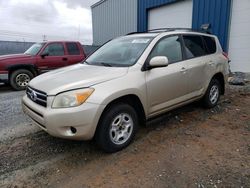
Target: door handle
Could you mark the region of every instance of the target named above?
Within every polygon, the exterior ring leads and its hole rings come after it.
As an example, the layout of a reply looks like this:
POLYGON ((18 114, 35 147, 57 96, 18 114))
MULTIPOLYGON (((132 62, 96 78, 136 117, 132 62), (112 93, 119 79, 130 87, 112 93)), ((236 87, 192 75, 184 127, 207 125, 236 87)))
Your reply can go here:
POLYGON ((187 70, 185 67, 182 67, 180 72, 185 73, 187 70))
POLYGON ((69 59, 67 58, 62 58, 63 61, 67 61, 69 59))
POLYGON ((214 62, 213 61, 209 61, 208 64, 212 66, 213 64, 214 66, 214 62))

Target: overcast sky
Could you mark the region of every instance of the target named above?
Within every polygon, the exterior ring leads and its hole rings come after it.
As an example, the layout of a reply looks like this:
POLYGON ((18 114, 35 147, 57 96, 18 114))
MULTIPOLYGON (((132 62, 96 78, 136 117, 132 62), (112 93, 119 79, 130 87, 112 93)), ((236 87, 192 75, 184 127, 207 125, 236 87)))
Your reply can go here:
POLYGON ((78 40, 84 44, 92 44, 92 19, 90 6, 99 0, 0 0, 0 40, 22 41, 26 41, 41 42, 44 38, 47 40, 78 40))

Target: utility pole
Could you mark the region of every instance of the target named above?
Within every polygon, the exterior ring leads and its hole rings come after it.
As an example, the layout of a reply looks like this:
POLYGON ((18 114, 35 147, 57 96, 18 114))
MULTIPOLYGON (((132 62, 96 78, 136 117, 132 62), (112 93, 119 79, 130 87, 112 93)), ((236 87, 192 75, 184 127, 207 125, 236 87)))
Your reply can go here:
POLYGON ((25 46, 26 42, 25 44, 25 39, 23 37, 23 47, 25 50, 25 46))
POLYGON ((48 40, 46 38, 48 37, 46 35, 42 35, 43 40, 44 42, 48 40))
POLYGON ((78 41, 80 41, 80 25, 79 23, 78 32, 78 41))

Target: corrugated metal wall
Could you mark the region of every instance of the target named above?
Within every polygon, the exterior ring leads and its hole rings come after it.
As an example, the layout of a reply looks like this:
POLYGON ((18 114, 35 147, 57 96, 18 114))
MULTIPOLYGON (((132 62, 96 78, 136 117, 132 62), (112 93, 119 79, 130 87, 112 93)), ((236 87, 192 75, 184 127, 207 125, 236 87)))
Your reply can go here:
POLYGON ((206 23, 210 23, 211 25, 211 32, 216 35, 217 35, 225 51, 228 51, 228 41, 230 22, 231 8, 232 4, 232 0, 192 0, 194 1, 193 14, 193 23, 192 27, 195 29, 199 29, 202 24, 206 23))
MULTIPOLYGON (((193 20, 192 25, 193 29, 200 29, 201 25, 205 23, 211 23, 211 32, 216 35, 217 35, 222 45, 224 50, 227 51, 228 49, 228 37, 230 24, 231 4, 231 0, 193 0, 193 20)), ((138 0, 138 31, 142 32, 147 30, 148 26, 148 10, 154 8, 171 3, 174 3, 181 0, 138 0)))
POLYGON ((100 3, 96 6, 92 6, 93 32, 93 45, 101 45, 111 39, 128 33, 137 31, 137 0, 107 0, 102 3, 100 3))
MULTIPOLYGON (((93 31, 94 45, 100 45, 109 40, 113 38, 133 31, 137 31, 142 32, 147 31, 148 25, 148 10, 154 8, 162 6, 171 3, 175 3, 183 0, 107 0, 92 8, 93 20, 93 31)), ((195 29, 199 29, 203 23, 211 23, 211 30, 213 34, 217 35, 225 51, 228 51, 228 39, 230 23, 230 16, 231 12, 232 0, 193 0, 193 18, 192 27, 195 29)))

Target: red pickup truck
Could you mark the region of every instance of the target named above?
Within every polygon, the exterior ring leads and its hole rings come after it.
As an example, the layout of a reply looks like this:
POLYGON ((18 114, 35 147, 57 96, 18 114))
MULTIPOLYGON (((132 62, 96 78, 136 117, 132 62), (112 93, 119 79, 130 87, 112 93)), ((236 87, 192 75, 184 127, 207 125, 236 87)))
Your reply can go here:
POLYGON ((33 45, 23 54, 6 55, 0 56, 0 82, 9 83, 13 89, 17 90, 21 90, 25 89, 30 80, 34 77, 42 73, 62 67, 78 63, 84 60, 86 56, 82 47, 79 42, 70 42, 55 41, 51 42, 37 43, 33 45))

